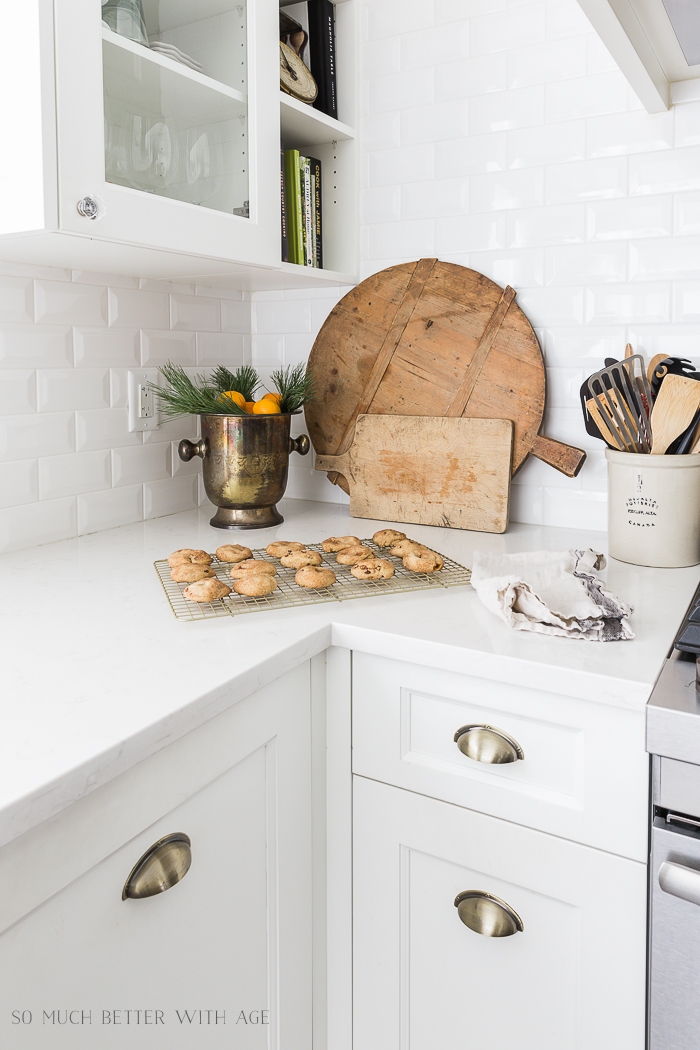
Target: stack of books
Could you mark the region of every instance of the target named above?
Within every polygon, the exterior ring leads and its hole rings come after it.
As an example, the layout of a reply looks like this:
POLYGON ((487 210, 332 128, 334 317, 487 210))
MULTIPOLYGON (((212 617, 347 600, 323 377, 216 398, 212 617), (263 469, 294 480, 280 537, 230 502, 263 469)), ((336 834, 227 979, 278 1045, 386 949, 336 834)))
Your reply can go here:
POLYGON ((318 95, 312 106, 322 112, 338 120, 336 68, 334 5, 330 0, 293 0, 289 3, 284 0, 281 6, 288 18, 294 19, 304 31, 307 37, 300 56, 312 73, 318 88, 318 95), (305 52, 308 44, 308 56, 305 52))
POLYGON ((282 261, 307 266, 322 268, 323 264, 322 238, 321 163, 314 158, 300 155, 298 150, 281 150, 282 261))

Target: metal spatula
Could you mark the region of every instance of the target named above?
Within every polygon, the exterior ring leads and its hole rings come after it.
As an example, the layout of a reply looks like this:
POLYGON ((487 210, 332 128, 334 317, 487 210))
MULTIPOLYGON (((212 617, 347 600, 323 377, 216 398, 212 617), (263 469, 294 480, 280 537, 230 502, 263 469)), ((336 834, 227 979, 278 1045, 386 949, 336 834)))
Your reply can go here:
POLYGON ((589 391, 609 429, 619 437, 619 448, 625 452, 650 453, 652 438, 648 410, 651 403, 651 396, 645 370, 644 358, 640 355, 631 355, 591 376, 588 381, 589 391))

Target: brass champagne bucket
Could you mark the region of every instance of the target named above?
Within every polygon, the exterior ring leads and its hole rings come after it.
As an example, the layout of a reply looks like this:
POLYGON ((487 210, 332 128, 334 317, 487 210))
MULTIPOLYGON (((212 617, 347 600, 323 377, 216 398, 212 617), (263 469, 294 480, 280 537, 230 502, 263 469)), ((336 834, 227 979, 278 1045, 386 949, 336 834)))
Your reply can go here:
POLYGON ((179 444, 178 454, 185 463, 197 455, 203 459, 203 478, 207 497, 219 508, 210 523, 214 527, 228 529, 268 528, 284 521, 275 504, 284 496, 288 477, 289 455, 293 450, 305 456, 310 448, 309 438, 304 434, 295 439, 290 437, 291 414, 263 415, 238 415, 204 414, 200 416, 202 437, 196 444, 184 438, 179 444))

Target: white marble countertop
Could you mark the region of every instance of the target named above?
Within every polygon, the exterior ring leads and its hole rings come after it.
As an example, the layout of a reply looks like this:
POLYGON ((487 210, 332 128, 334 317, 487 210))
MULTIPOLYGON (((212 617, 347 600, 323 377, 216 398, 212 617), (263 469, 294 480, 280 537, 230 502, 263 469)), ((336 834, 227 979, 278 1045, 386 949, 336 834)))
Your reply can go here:
MULTIPOLYGON (((209 527, 210 507, 0 556, 4 596, 0 611, 3 660, 0 749, 0 846, 331 644, 628 707, 642 709, 700 576, 700 569, 648 569, 611 561, 606 572, 609 588, 636 608, 631 622, 637 637, 631 642, 591 643, 514 632, 483 608, 471 587, 365 599, 198 622, 175 620, 152 563, 184 545, 213 551, 221 542, 243 542, 261 548, 275 538, 317 542, 329 535, 350 533, 367 538, 385 523, 350 518, 347 506, 287 500, 279 506, 287 521, 275 529, 244 533, 226 533, 209 527)), ((513 524, 503 536, 417 526, 402 526, 403 531, 469 567, 473 550, 516 551, 590 546, 604 550, 605 534, 513 524)))

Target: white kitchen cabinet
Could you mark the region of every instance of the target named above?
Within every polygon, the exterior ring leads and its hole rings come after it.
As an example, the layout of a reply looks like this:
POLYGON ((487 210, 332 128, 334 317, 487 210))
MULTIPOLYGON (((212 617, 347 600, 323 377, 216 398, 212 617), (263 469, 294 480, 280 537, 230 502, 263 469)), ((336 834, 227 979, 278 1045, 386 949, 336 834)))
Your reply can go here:
MULTIPOLYGON (((0 169, 0 253, 4 260, 154 277, 218 277, 241 287, 277 287, 351 278, 356 268, 354 131, 350 125, 326 117, 307 106, 282 124, 279 83, 278 4, 272 0, 144 0, 146 44, 103 25, 97 0, 35 0, 10 5, 0 47, 0 90, 5 101, 0 121, 3 160, 0 169), (280 246, 280 129, 294 145, 316 144, 324 163, 324 211, 327 273, 282 265, 280 246), (202 73, 147 45, 175 46, 201 66, 202 73)), ((354 116, 354 3, 346 0, 347 14, 339 17, 345 121, 354 116)))
POLYGON ((645 1043, 646 865, 359 777, 354 778, 354 1047, 363 1050, 512 1050, 643 1050, 645 1043), (521 918, 524 930, 502 938, 482 935, 462 923, 454 903, 458 893, 479 890, 504 900, 521 918))
POLYGON ((0 939, 0 1046, 11 1048, 70 1050, 128 1046, 185 1050, 237 1046, 309 1050, 312 1038, 312 848, 310 666, 306 663, 89 795, 55 818, 0 851, 0 874, 5 902, 0 939), (172 832, 185 832, 192 841, 192 867, 177 885, 148 898, 122 900, 122 887, 132 867, 153 842, 172 832))

